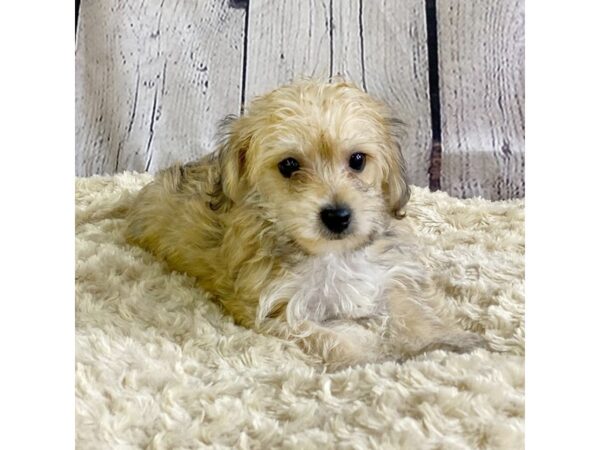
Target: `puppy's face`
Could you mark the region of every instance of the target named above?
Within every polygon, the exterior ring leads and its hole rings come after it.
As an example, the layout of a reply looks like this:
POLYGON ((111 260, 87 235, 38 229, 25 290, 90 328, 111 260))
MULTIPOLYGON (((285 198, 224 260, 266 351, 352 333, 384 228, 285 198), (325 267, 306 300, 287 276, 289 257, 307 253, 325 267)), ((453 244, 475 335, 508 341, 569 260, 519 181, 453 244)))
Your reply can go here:
POLYGON ((223 159, 223 189, 232 200, 256 208, 284 234, 309 253, 314 254, 357 248, 382 232, 386 223, 408 200, 409 192, 405 181, 402 157, 392 134, 392 124, 385 108, 359 89, 346 83, 327 84, 305 81, 280 88, 254 101, 245 115, 231 124, 223 159))

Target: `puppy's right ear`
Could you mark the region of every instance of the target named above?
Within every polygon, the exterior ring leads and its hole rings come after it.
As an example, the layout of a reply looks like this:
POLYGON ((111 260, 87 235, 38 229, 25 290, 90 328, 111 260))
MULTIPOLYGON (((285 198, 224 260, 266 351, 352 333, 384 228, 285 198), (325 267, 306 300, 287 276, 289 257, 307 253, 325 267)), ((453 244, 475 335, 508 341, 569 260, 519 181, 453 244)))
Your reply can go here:
POLYGON ((218 162, 220 170, 220 176, 221 190, 226 197, 235 203, 241 199, 246 189, 245 165, 246 159, 246 155, 250 142, 251 134, 245 135, 240 131, 244 127, 239 123, 242 119, 230 114, 221 123, 219 127, 218 162))
POLYGON ((392 118, 387 118, 392 143, 388 148, 385 156, 388 163, 388 175, 387 179, 384 183, 384 191, 386 194, 391 214, 398 219, 402 218, 406 216, 405 207, 410 198, 411 193, 406 174, 406 165, 402 154, 400 142, 402 140, 404 123, 402 121, 392 118))

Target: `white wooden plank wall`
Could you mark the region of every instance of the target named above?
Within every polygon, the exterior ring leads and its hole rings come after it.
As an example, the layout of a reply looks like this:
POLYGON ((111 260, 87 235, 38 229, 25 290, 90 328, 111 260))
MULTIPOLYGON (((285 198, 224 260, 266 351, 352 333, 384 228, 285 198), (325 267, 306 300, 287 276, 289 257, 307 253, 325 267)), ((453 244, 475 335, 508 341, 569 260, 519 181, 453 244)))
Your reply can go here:
MULTIPOLYGON (((432 139, 425 4, 427 0, 281 0, 277 2, 265 0, 236 1, 230 0, 83 0, 80 9, 76 51, 76 174, 81 176, 130 170, 154 172, 177 161, 190 161, 211 150, 217 122, 227 114, 236 113, 253 97, 300 76, 332 77, 340 74, 389 104, 396 115, 407 124, 403 147, 411 183, 428 187, 432 139)), ((523 132, 522 117, 522 0, 478 0, 470 2, 437 0, 442 137, 442 188, 457 196, 481 195, 491 198, 522 196, 523 132)))
POLYGON ((425 4, 424 0, 361 0, 362 10, 364 49, 364 85, 366 90, 373 95, 386 101, 398 117, 406 123, 406 131, 403 143, 403 153, 406 159, 410 183, 420 186, 429 186, 429 177, 430 155, 432 142, 431 117, 428 78, 428 66, 425 4))
POLYGON ((271 0, 252 0, 249 4, 247 68, 245 90, 245 99, 247 103, 253 97, 267 92, 301 75, 327 78, 329 74, 330 46, 329 28, 330 22, 330 14, 329 1, 313 0, 281 0, 275 8, 271 0))
POLYGON ((245 13, 243 9, 229 8, 227 0, 184 1, 168 2, 161 0, 82 0, 76 50, 76 174, 85 176, 100 173, 113 173, 124 170, 151 171, 165 167, 178 160, 187 161, 200 155, 210 146, 217 122, 227 114, 238 113, 240 105, 245 13))
POLYGON ((441 189, 459 197, 481 196, 490 199, 524 197, 524 25, 524 0, 481 0, 473 1, 437 0, 442 147, 441 189))

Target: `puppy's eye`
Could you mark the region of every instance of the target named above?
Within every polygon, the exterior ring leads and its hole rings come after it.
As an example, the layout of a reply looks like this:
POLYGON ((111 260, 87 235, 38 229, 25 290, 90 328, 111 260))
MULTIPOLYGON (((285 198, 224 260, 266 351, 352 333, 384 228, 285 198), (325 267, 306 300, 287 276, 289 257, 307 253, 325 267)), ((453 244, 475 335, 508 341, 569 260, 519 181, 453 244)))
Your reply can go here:
POLYGON ((300 163, 295 159, 290 157, 283 160, 278 163, 278 168, 281 174, 286 178, 291 178, 292 174, 300 169, 300 163))
POLYGON ((353 153, 350 157, 349 162, 349 166, 354 170, 359 172, 363 170, 366 162, 366 156, 364 153, 356 152, 358 153, 353 153))

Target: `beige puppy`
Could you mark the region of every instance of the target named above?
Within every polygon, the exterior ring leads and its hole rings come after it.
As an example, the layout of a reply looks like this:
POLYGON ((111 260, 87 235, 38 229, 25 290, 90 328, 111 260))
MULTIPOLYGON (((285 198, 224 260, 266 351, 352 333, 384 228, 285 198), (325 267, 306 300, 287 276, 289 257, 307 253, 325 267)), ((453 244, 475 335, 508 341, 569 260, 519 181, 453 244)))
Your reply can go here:
POLYGON ((158 174, 155 180, 143 189, 128 218, 128 239, 162 258, 173 269, 196 276, 200 286, 215 296, 240 325, 298 342, 307 352, 320 356, 332 368, 393 358, 401 359, 429 349, 444 348, 463 352, 481 343, 481 338, 442 320, 434 312, 439 297, 430 282, 406 221, 397 220, 410 195, 402 156, 395 135, 396 122, 386 107, 353 85, 343 82, 326 83, 304 80, 280 88, 254 100, 243 116, 225 120, 217 151, 192 164, 177 165, 158 174))

